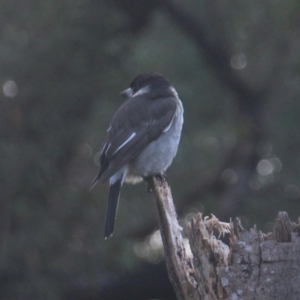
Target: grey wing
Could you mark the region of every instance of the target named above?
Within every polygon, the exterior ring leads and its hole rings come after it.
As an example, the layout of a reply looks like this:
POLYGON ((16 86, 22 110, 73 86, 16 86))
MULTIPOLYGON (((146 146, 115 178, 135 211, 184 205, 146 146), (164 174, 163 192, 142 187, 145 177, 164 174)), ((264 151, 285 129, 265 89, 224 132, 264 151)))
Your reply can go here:
POLYGON ((147 110, 144 109, 143 100, 133 98, 129 104, 129 106, 121 106, 112 120, 112 126, 108 133, 107 139, 101 153, 100 160, 101 167, 99 173, 98 178, 102 183, 107 180, 122 167, 127 163, 137 157, 150 143, 158 138, 161 134, 169 129, 173 121, 177 106, 175 97, 168 97, 160 100, 154 104, 152 99, 151 105, 147 105, 147 110), (135 114, 127 113, 135 110, 135 114), (134 110, 130 107, 134 105, 134 110), (114 126, 114 124, 120 124, 118 125, 114 126))

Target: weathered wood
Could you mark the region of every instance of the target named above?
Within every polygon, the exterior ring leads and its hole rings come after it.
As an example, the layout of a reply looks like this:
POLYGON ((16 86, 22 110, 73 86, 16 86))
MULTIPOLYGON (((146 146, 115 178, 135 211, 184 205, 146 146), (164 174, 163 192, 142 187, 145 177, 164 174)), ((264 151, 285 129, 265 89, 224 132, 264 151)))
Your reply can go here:
POLYGON ((201 299, 210 300, 215 300, 219 299, 219 295, 223 295, 223 291, 219 285, 219 280, 217 271, 219 267, 228 265, 230 251, 228 246, 224 244, 214 236, 213 232, 215 229, 222 235, 230 232, 231 224, 222 223, 214 216, 210 219, 207 218, 203 219, 202 214, 198 214, 197 217, 191 220, 191 225, 188 229, 188 233, 190 244, 194 259, 195 271, 197 279, 199 292, 201 293, 201 299))
POLYGON ((273 234, 265 235, 255 229, 248 231, 244 230, 238 233, 237 240, 232 246, 232 260, 231 265, 227 268, 221 268, 219 272, 222 288, 226 291, 227 299, 242 299, 246 300, 250 299, 279 300, 283 299, 288 300, 293 300, 300 299, 300 238, 298 232, 299 225, 290 222, 287 213, 280 212, 276 221, 273 234), (281 242, 287 240, 291 240, 288 242, 281 242))
POLYGON ((239 219, 234 229, 233 224, 222 223, 215 216, 202 218, 202 214, 198 214, 191 222, 187 229, 190 245, 193 255, 193 261, 186 255, 181 228, 178 223, 170 189, 166 181, 160 178, 150 178, 150 185, 153 190, 153 194, 159 217, 159 221, 169 276, 174 287, 178 299, 183 300, 197 299, 210 300, 232 299, 255 300, 282 300, 293 300, 300 299, 300 240, 299 233, 300 224, 291 223, 286 212, 280 212, 276 220, 273 233, 264 234, 254 228, 248 231, 243 228, 239 219), (219 236, 229 232, 230 235, 230 249, 213 234, 217 232, 219 236))
POLYGON ((175 291, 178 299, 182 300, 191 299, 201 299, 197 287, 197 283, 195 279, 194 269, 192 260, 187 256, 182 235, 182 229, 177 221, 177 217, 170 189, 167 182, 164 178, 151 177, 148 182, 152 191, 155 204, 158 212, 160 229, 163 242, 166 262, 169 276, 175 291))

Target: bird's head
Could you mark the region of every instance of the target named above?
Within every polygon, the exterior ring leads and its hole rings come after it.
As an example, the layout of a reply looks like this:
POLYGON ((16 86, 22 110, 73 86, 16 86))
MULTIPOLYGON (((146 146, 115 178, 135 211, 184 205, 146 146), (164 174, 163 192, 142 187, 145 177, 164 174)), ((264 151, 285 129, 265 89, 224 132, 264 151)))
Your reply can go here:
POLYGON ((120 96, 127 99, 132 98, 136 96, 147 94, 149 95, 149 98, 153 98, 163 96, 178 96, 175 90, 168 79, 164 76, 157 73, 142 73, 135 77, 130 83, 130 87, 122 92, 120 96))

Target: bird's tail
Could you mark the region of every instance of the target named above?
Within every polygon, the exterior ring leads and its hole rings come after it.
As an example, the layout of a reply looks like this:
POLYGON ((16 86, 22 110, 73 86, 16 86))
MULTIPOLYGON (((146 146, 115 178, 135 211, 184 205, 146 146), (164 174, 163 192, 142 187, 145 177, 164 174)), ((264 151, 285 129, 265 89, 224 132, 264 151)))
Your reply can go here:
POLYGON ((105 224, 104 231, 104 235, 105 239, 106 239, 112 235, 114 231, 114 227, 119 198, 121 186, 122 186, 122 177, 118 179, 113 183, 111 183, 110 188, 107 206, 105 224))

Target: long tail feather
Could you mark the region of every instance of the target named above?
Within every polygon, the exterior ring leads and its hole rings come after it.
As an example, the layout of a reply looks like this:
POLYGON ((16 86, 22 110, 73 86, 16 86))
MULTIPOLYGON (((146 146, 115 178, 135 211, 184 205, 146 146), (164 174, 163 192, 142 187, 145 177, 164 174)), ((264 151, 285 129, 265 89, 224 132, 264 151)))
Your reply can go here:
POLYGON ((114 231, 114 227, 117 210, 120 191, 122 184, 122 178, 121 178, 117 180, 112 184, 111 183, 110 189, 107 206, 104 233, 105 240, 106 239, 112 235, 114 231))

